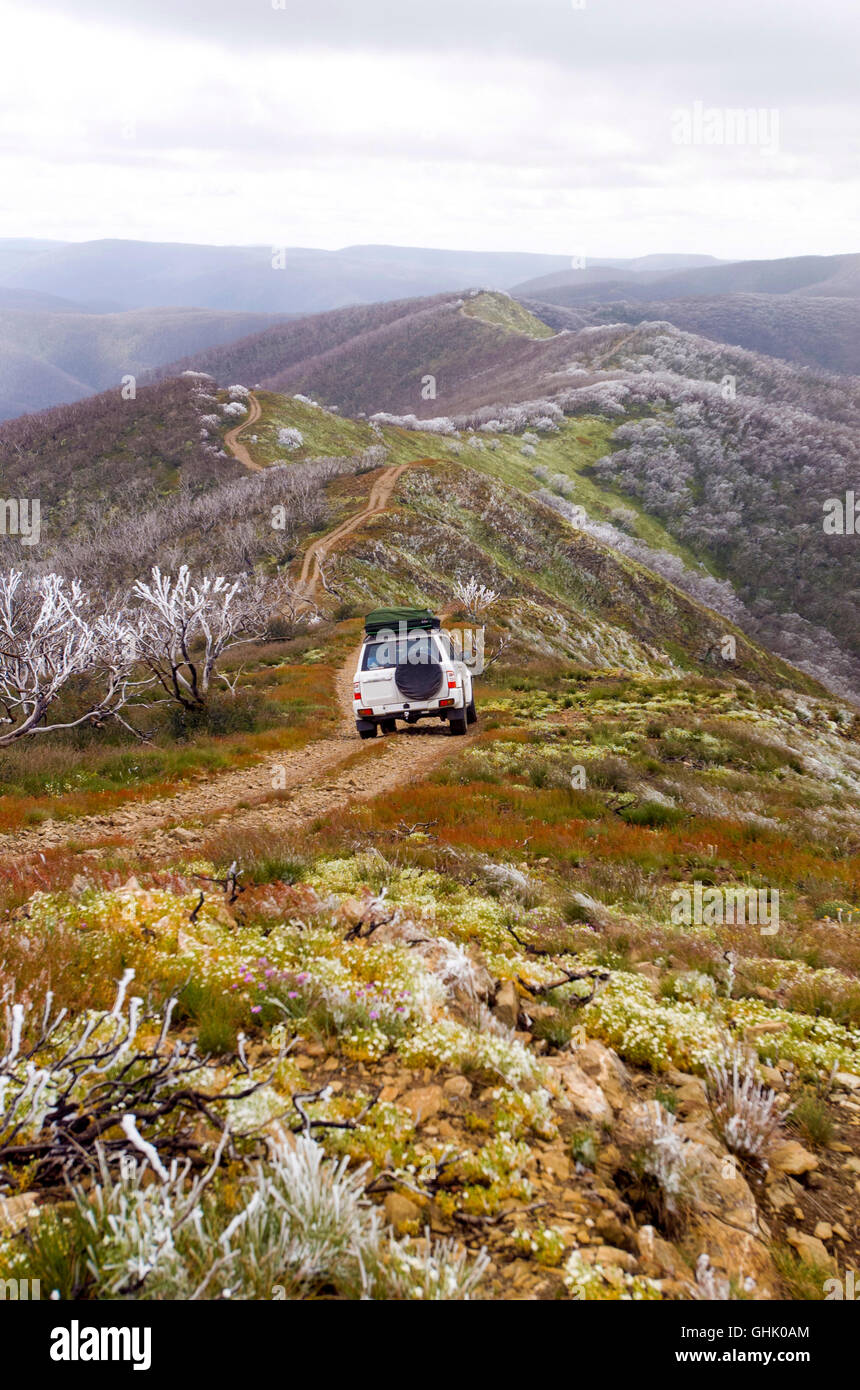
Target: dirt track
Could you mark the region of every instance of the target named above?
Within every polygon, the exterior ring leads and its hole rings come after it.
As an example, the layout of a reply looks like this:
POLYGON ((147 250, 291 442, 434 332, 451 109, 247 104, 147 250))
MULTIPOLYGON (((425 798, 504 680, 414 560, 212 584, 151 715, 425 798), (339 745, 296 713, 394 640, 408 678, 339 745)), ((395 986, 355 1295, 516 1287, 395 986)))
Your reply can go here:
POLYGON ((344 537, 357 529, 368 520, 386 509, 398 480, 405 470, 419 462, 427 462, 431 460, 418 460, 413 462, 395 465, 385 470, 373 484, 366 508, 342 523, 331 532, 311 544, 305 552, 298 584, 312 597, 321 586, 322 577, 320 563, 344 537))
POLYGON ((94 847, 119 837, 131 840, 142 851, 162 856, 203 841, 212 820, 244 828, 287 829, 355 801, 368 799, 418 777, 455 748, 445 726, 434 724, 400 731, 375 742, 361 743, 356 737, 350 707, 355 656, 338 673, 338 704, 344 714, 338 731, 295 752, 272 754, 265 763, 212 776, 207 775, 174 796, 132 803, 105 815, 82 818, 72 822, 48 821, 34 829, 0 837, 0 855, 23 854, 59 848, 71 841, 75 846, 94 847), (339 772, 340 765, 357 754, 364 762, 339 772))
POLYGON ((225 445, 242 464, 251 471, 263 471, 262 466, 256 463, 251 457, 247 449, 239 440, 239 435, 258 420, 262 413, 260 403, 254 395, 249 393, 249 412, 246 419, 225 434, 224 439, 225 445))

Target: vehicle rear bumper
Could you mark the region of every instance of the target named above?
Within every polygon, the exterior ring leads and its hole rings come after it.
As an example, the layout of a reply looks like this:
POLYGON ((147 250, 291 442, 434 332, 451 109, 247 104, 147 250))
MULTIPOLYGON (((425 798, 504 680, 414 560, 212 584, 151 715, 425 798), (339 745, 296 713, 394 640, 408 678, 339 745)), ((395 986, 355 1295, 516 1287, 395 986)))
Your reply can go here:
POLYGON ((409 723, 413 723, 423 719, 438 719, 445 721, 452 714, 462 711, 462 701, 458 706, 419 708, 415 707, 405 710, 401 707, 386 706, 375 710, 372 717, 356 718, 356 728, 358 732, 370 732, 375 726, 397 719, 409 723))
POLYGON ((453 702, 440 708, 439 699, 426 703, 393 702, 377 703, 368 702, 361 706, 372 710, 374 719, 382 719, 396 717, 405 719, 410 716, 426 717, 436 715, 446 716, 452 710, 458 710, 464 707, 464 692, 456 689, 440 699, 449 699, 453 702))

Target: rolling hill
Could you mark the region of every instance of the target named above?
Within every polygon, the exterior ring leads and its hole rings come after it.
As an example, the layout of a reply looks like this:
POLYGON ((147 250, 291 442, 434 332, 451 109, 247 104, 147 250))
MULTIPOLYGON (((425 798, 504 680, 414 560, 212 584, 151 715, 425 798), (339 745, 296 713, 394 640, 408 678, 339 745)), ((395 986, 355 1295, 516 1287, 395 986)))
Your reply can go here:
POLYGON ((266 332, 189 357, 161 369, 160 376, 187 369, 210 372, 222 386, 237 381, 281 392, 313 394, 347 414, 373 413, 380 410, 413 412, 422 418, 451 413, 506 399, 520 399, 541 389, 576 356, 567 336, 550 332, 542 319, 523 310, 518 324, 511 317, 515 301, 505 294, 464 290, 459 293, 333 311, 276 326, 266 332), (422 380, 428 375, 436 377, 436 396, 422 399, 422 380))
MULTIPOLYGON (((411 412, 424 419, 557 392, 570 385, 574 374, 592 372, 598 378, 619 366, 618 344, 630 344, 631 361, 648 352, 655 323, 668 324, 666 313, 645 320, 639 306, 629 306, 629 319, 613 305, 572 308, 514 299, 502 293, 466 290, 459 293, 335 311, 280 324, 258 334, 184 358, 159 370, 159 377, 187 369, 209 372, 222 386, 237 381, 280 392, 311 394, 344 413, 411 412), (429 374, 435 377, 435 397, 422 398, 422 380, 429 374), (523 306, 519 322, 512 313, 514 304, 523 306)), ((781 366, 772 352, 763 363, 743 352, 732 360, 739 371, 754 373, 757 390, 780 391, 782 399, 814 405, 817 395, 826 395, 832 409, 845 391, 852 400, 857 390, 802 367, 781 366)), ((702 310, 703 329, 673 334, 702 358, 691 370, 713 372, 716 333, 707 333, 710 321, 702 310)), ((762 296, 748 315, 767 342, 777 334, 762 321, 762 307, 782 306, 786 301, 762 296)), ((820 325, 820 348, 827 348, 825 324, 820 325)))
MULTIPOLYGON (((222 387, 237 380, 275 393, 308 396, 345 415, 374 415, 436 422, 432 429, 486 432, 527 429, 527 421, 593 414, 612 422, 605 458, 588 471, 615 490, 621 509, 632 504, 660 522, 706 573, 730 583, 766 639, 809 669, 818 660, 843 687, 859 688, 860 627, 857 621, 858 561, 851 537, 830 537, 822 531, 823 502, 850 490, 856 471, 860 383, 710 340, 662 322, 576 326, 578 310, 556 310, 557 318, 534 303, 532 317, 517 318, 506 295, 470 292, 375 309, 311 317, 179 364, 210 372, 222 387), (436 395, 425 400, 421 389, 429 374, 435 378, 436 395), (511 408, 517 402, 532 402, 524 414, 511 408), (733 382, 728 399, 722 388, 727 377, 733 382)), ((537 444, 537 459, 548 453, 551 473, 557 472, 551 440, 537 444)))

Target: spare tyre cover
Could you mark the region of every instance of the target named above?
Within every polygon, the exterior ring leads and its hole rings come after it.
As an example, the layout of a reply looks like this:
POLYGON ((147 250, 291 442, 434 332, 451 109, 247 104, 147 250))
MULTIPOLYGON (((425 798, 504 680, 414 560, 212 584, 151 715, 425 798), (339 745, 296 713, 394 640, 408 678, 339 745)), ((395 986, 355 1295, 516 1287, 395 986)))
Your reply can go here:
POLYGON ((428 663, 404 663, 396 665, 394 677, 397 690, 408 700, 426 700, 438 695, 442 679, 442 666, 435 662, 428 663))

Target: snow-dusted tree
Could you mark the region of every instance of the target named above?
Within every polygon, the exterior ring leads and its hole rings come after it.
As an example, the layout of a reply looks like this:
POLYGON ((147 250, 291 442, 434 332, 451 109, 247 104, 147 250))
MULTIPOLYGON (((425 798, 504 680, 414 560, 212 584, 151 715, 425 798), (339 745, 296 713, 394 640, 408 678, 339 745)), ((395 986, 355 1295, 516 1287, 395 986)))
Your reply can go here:
POLYGON ((413 431, 419 431, 428 432, 440 435, 456 436, 458 432, 452 420, 447 417, 435 417, 424 419, 420 419, 413 414, 397 415, 385 412, 378 412, 371 417, 371 425, 387 425, 413 431))
POLYGON ((231 401, 222 407, 224 416, 230 418, 242 418, 247 412, 247 407, 239 401, 231 401))
POLYGON ((229 579, 204 575, 195 584, 188 567, 182 564, 174 580, 157 566, 152 570, 150 583, 136 582, 132 595, 139 602, 136 627, 139 657, 168 695, 189 711, 205 706, 220 657, 230 648, 262 634, 277 601, 276 587, 261 580, 229 579))
POLYGON ((78 581, 68 581, 54 573, 27 580, 15 569, 0 575, 0 748, 21 737, 84 724, 99 724, 118 714, 144 682, 134 682, 131 677, 136 653, 135 633, 123 615, 93 617, 90 604, 78 581), (88 676, 83 710, 59 722, 47 723, 48 712, 71 681, 88 676))
POLYGON ((278 430, 278 443, 284 447, 291 451, 301 448, 304 443, 304 437, 299 429, 291 427, 284 427, 278 430))
POLYGON ((459 580, 455 583, 454 590, 455 596, 465 610, 472 621, 478 622, 499 597, 498 592, 484 585, 473 576, 466 580, 459 580))

